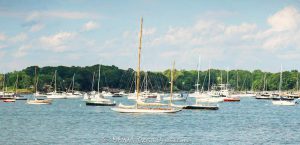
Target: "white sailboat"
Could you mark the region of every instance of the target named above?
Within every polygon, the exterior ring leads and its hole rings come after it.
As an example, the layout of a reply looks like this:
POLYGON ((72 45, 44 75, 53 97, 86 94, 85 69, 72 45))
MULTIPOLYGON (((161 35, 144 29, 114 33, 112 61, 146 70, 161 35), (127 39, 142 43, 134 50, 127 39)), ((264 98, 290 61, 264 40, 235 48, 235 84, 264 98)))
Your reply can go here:
POLYGON ((267 93, 267 85, 266 74, 265 72, 264 77, 263 90, 262 94, 255 95, 257 96, 254 98, 259 99, 272 99, 272 94, 267 93))
POLYGON ((282 95, 281 97, 282 93, 281 95, 282 80, 282 64, 281 66, 280 78, 279 89, 279 95, 280 99, 278 100, 273 100, 272 103, 273 105, 288 106, 292 106, 296 105, 296 102, 295 101, 283 100, 281 99, 282 95))
MULTIPOLYGON (((34 97, 46 97, 46 94, 41 94, 37 89, 36 87, 36 90, 33 94, 34 97)), ((36 86, 38 86, 39 80, 39 76, 37 76, 36 81, 36 86)))
POLYGON ((199 55, 198 65, 197 70, 198 68, 197 79, 197 83, 195 85, 196 87, 196 91, 194 93, 190 94, 189 93, 189 97, 195 97, 196 98, 203 97, 202 93, 203 95, 203 93, 199 91, 199 86, 200 86, 199 82, 200 76, 200 70, 201 58, 199 55))
POLYGON ((56 83, 57 79, 57 70, 55 70, 54 77, 54 82, 55 80, 54 85, 54 91, 46 94, 46 97, 49 99, 65 99, 66 97, 67 96, 63 93, 58 93, 57 90, 57 81, 56 83))
MULTIPOLYGON (((100 91, 100 82, 101 70, 101 66, 99 63, 98 78, 98 87, 97 92, 92 93, 88 98, 88 99, 84 101, 86 101, 86 105, 91 106, 114 106, 116 105, 115 102, 114 102, 109 99, 104 98, 104 97, 100 91)), ((94 81, 94 75, 93 77, 93 83, 94 81)))
POLYGON ((118 107, 112 108, 110 108, 114 111, 122 113, 174 113, 182 110, 180 109, 169 107, 161 107, 166 105, 165 104, 157 103, 146 103, 140 100, 140 94, 139 96, 140 90, 140 62, 141 54, 142 38, 143 22, 143 18, 141 18, 141 25, 139 41, 138 56, 137 78, 136 87, 137 92, 136 95, 136 102, 134 106, 135 107, 123 105, 120 104, 118 107))
MULTIPOLYGON (((40 105, 47 105, 52 104, 52 100, 51 99, 47 99, 41 100, 37 99, 35 95, 33 95, 34 100, 33 98, 33 100, 28 99, 27 102, 27 104, 40 105)), ((35 88, 35 93, 39 92, 37 90, 37 88, 38 80, 36 66, 35 68, 35 86, 34 84, 35 88)))
POLYGON ((76 91, 74 91, 75 79, 75 72, 72 78, 72 83, 71 83, 69 88, 67 92, 65 93, 64 94, 66 99, 73 99, 82 98, 82 94, 80 92, 76 91))

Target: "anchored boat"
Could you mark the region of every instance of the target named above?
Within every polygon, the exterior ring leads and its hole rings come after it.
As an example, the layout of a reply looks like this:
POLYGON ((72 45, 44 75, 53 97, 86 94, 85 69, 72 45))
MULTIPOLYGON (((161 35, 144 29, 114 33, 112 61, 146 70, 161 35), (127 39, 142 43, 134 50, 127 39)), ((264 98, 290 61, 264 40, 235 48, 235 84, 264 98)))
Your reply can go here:
MULTIPOLYGON (((140 60, 141 56, 142 38, 143 22, 143 18, 141 18, 141 26, 139 38, 138 57, 138 61, 136 86, 136 102, 134 106, 128 106, 120 104, 118 107, 111 108, 111 110, 121 113, 175 113, 181 111, 181 109, 175 108, 174 108, 169 105, 158 103, 146 103, 142 101, 141 102, 140 96, 142 96, 138 93, 140 93, 140 60)), ((173 71, 172 72, 171 81, 172 83, 170 84, 173 84, 173 71)), ((174 69, 174 63, 173 65, 173 69, 174 69)), ((172 91, 172 86, 171 89, 172 91)))

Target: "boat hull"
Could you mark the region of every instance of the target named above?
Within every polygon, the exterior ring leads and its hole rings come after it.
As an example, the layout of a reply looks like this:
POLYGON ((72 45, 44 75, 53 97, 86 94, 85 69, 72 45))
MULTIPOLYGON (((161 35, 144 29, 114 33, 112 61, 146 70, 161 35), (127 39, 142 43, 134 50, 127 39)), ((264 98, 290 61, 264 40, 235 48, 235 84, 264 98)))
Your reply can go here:
POLYGON ((4 99, 3 102, 7 102, 8 103, 17 101, 14 99, 4 99))
POLYGON ((217 106, 202 106, 194 105, 190 105, 182 108, 185 109, 195 109, 210 110, 217 110, 220 108, 217 106))
POLYGON ((257 99, 264 99, 269 100, 273 98, 269 97, 258 96, 254 98, 257 99))
POLYGON ((131 108, 133 109, 125 108, 111 108, 111 110, 121 113, 175 113, 181 111, 181 109, 141 109, 131 108))
POLYGON ((296 105, 296 103, 292 101, 282 100, 277 101, 276 99, 276 101, 272 101, 273 106, 274 105, 287 106, 292 106, 296 105))
POLYGON ((52 104, 52 100, 27 100, 27 104, 40 105, 48 105, 52 104))
POLYGON ((239 102, 241 100, 238 98, 224 98, 224 102, 239 102))
POLYGON ((86 105, 89 106, 114 106, 117 104, 113 103, 109 103, 97 102, 86 102, 86 105))

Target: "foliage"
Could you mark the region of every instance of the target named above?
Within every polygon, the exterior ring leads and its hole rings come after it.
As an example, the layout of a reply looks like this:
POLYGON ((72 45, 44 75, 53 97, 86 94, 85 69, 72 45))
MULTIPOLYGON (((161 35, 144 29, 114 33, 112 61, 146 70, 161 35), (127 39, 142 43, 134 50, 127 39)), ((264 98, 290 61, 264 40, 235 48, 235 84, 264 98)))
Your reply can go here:
MULTIPOLYGON (((48 66, 40 68, 41 67, 32 66, 20 71, 16 71, 5 74, 5 86, 12 90, 15 88, 15 83, 18 75, 19 80, 18 87, 20 89, 34 90, 34 83, 36 79, 35 75, 38 79, 38 90, 45 91, 53 89, 54 83, 54 78, 53 76, 56 69, 57 71, 57 89, 63 91, 67 90, 70 86, 74 73, 75 75, 75 83, 74 85, 76 90, 87 91, 96 90, 98 85, 97 81, 99 77, 98 74, 99 65, 82 67, 74 66, 69 67, 63 66, 52 67, 48 66), (95 74, 94 88, 92 88, 92 80, 94 72, 95 74), (35 73, 35 68, 37 68, 37 76, 35 73)), ((264 72, 260 70, 255 70, 251 72, 246 70, 231 70, 227 72, 226 70, 210 69, 210 84, 209 80, 208 70, 202 71, 199 72, 199 89, 203 88, 206 90, 213 85, 215 85, 228 82, 235 90, 264 90, 264 83, 266 83, 265 90, 277 90, 279 85, 280 73, 276 73, 264 72), (267 78, 264 80, 264 75, 267 78), (226 79, 228 74, 228 80, 226 79)), ((115 66, 109 66, 101 65, 100 88, 106 87, 122 89, 133 92, 135 88, 135 71, 130 68, 126 70, 120 69, 115 66)), ((174 90, 179 90, 192 91, 196 89, 197 78, 198 76, 198 71, 194 70, 176 70, 174 76, 174 90)), ((169 69, 162 72, 147 72, 148 77, 148 89, 152 91, 170 91, 170 78, 171 72, 169 69)), ((283 71, 283 79, 282 90, 295 90, 297 86, 297 81, 299 74, 298 70, 283 71)), ((146 72, 141 71, 141 86, 142 90, 145 89, 145 76, 146 72)), ((0 87, 2 90, 4 77, 1 74, 0 78, 1 82, 0 87)))

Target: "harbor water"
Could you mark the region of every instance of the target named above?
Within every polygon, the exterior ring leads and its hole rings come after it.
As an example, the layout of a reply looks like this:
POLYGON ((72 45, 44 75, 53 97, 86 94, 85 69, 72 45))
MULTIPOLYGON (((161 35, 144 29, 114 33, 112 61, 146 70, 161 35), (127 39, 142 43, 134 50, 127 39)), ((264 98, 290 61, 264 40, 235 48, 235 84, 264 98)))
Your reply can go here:
MULTIPOLYGON (((24 101, 17 101, 14 103, 6 103, 0 102, 0 145, 15 145, 24 144, 33 145, 58 144, 63 145, 68 144, 72 144, 76 145, 81 144, 193 144, 197 145, 202 144, 293 144, 300 144, 300 106, 273 106, 270 100, 257 100, 254 98, 241 98, 241 102, 229 102, 219 103, 219 110, 214 111, 210 110, 182 110, 181 112, 172 114, 124 114, 115 112, 110 109, 112 107, 104 107, 86 106, 84 102, 80 99, 69 100, 65 99, 58 100, 54 100, 52 105, 29 105, 24 101)), ((116 102, 131 103, 124 98, 114 98, 116 102)))

